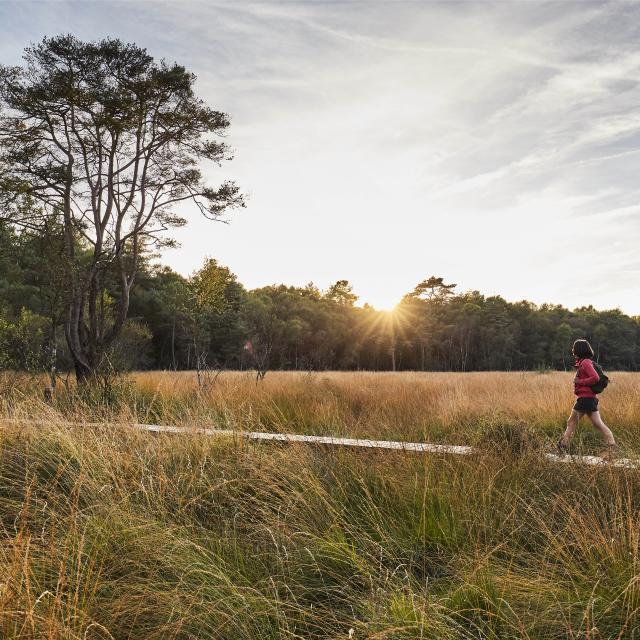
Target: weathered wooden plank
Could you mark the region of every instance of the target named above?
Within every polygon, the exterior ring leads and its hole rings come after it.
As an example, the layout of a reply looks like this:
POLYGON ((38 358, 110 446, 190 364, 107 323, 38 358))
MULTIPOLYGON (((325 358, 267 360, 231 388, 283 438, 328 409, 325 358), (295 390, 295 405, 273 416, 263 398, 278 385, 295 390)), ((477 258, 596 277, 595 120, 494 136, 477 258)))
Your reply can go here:
MULTIPOLYGON (((365 439, 264 432, 251 432, 221 429, 180 427, 173 425, 139 424, 133 423, 126 425, 134 429, 154 433, 163 433, 183 435, 194 434, 243 438, 253 441, 273 441, 289 443, 295 442, 343 447, 395 450, 450 455, 471 455, 477 450, 470 446, 365 439)), ((621 468, 636 469, 640 468, 640 461, 627 458, 622 458, 609 460, 595 456, 559 455, 551 453, 543 453, 544 457, 551 462, 563 464, 579 464, 591 466, 607 466, 621 468)), ((3 421, 26 424, 46 424, 47 420, 30 420, 2 418, 3 421)), ((68 420, 67 423, 95 427, 108 425, 111 423, 74 423, 68 420)))

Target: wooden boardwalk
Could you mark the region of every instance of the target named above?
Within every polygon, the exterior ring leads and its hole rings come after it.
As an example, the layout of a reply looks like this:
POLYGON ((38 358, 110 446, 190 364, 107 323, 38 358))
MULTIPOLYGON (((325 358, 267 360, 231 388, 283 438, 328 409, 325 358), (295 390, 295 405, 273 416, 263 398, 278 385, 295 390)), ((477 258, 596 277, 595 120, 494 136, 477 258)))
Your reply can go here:
MULTIPOLYGON (((446 455, 470 455, 478 451, 473 447, 469 446, 351 438, 294 434, 243 431, 203 428, 189 428, 170 425, 138 424, 134 423, 127 426, 140 431, 182 435, 196 434, 214 437, 223 436, 262 442, 304 443, 329 446, 404 451, 414 453, 424 453, 446 455)), ((570 455, 560 455, 546 452, 542 455, 551 462, 562 464, 576 464, 592 466, 605 466, 619 468, 640 469, 640 460, 621 458, 610 460, 596 456, 570 455)), ((44 420, 5 419, 0 421, 25 424, 47 424, 44 420)), ((68 423, 80 426, 104 426, 110 423, 68 423)))

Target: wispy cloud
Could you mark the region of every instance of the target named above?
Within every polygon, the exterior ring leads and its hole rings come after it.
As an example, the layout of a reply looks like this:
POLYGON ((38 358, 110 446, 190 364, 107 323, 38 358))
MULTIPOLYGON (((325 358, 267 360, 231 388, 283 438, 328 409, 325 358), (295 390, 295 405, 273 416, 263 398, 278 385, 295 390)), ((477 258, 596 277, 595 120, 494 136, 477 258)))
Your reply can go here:
POLYGON ((193 216, 191 226, 179 233, 184 249, 165 256, 176 268, 189 273, 208 253, 229 264, 250 287, 277 281, 326 285, 337 278, 349 277, 364 299, 388 306, 430 273, 442 274, 468 287, 519 299, 616 306, 640 313, 640 285, 636 247, 639 240, 637 158, 640 146, 640 7, 637 3, 573 2, 230 2, 22 2, 0 2, 0 55, 3 61, 17 63, 21 47, 48 34, 71 31, 87 39, 112 34, 146 46, 153 55, 179 60, 197 73, 202 97, 232 115, 231 143, 236 149, 236 160, 210 178, 233 177, 251 194, 250 207, 222 229, 193 216), (584 277, 577 277, 573 264, 586 245, 595 255, 584 277))

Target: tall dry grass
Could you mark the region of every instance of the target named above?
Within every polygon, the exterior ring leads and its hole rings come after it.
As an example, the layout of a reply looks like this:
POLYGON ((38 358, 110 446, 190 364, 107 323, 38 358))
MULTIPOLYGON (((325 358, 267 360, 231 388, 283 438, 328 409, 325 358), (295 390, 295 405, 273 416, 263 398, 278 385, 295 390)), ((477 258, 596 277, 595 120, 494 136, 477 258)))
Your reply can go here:
MULTIPOLYGON (((538 451, 559 430, 571 404, 570 374, 269 374, 261 385, 245 374, 223 374, 211 388, 198 389, 192 374, 138 374, 106 396, 59 394, 53 407, 39 400, 39 382, 24 382, 3 396, 0 417, 0 639, 242 639, 427 638, 435 640, 531 638, 640 638, 639 608, 640 474, 633 470, 550 465, 538 451), (229 438, 157 436, 128 429, 130 421, 441 441, 483 443, 480 454, 467 458, 255 444, 229 438), (102 427, 71 425, 69 421, 110 421, 102 427)), ((616 374, 602 401, 604 415, 628 449, 637 446, 638 391, 635 374, 616 374)), ((598 437, 586 427, 577 446, 597 448, 598 437)))
MULTIPOLYGON (((63 416, 81 420, 113 420, 259 431, 292 432, 311 434, 472 444, 483 442, 494 433, 497 438, 525 433, 540 444, 557 439, 574 401, 570 373, 353 373, 318 373, 272 372, 258 385, 250 372, 225 372, 212 385, 199 389, 193 372, 150 372, 134 374, 116 390, 113 400, 107 403, 98 398, 68 400, 61 392, 53 408, 34 407, 33 390, 13 394, 0 409, 6 415, 28 415, 46 410, 52 417, 63 416)), ((632 452, 640 447, 640 373, 613 373, 611 385, 601 397, 601 413, 625 448, 632 452)), ((597 452, 602 441, 585 419, 576 439, 576 451, 597 452)))
MULTIPOLYGON (((336 373, 303 374, 290 372, 271 372, 262 384, 257 385, 250 374, 224 373, 212 387, 198 394, 193 374, 188 373, 145 373, 135 375, 136 387, 145 399, 139 406, 147 412, 140 418, 164 420, 170 418, 231 428, 330 435, 438 441, 460 444, 477 441, 485 432, 501 424, 525 425, 547 436, 553 436, 562 428, 575 399, 572 392, 572 373, 500 373, 336 373)), ((640 373, 613 373, 612 384, 601 397, 602 414, 624 441, 632 447, 637 443, 640 420, 640 373)), ((584 446, 598 445, 598 439, 591 429, 582 429, 584 446)))
POLYGON ((632 638, 638 633, 640 476, 634 471, 550 466, 532 452, 520 456, 487 454, 468 459, 261 445, 202 437, 153 436, 116 426, 79 428, 52 421, 44 426, 3 424, 0 436, 0 635, 5 640, 38 638, 151 640, 321 638, 422 638, 449 640, 480 638, 632 638))

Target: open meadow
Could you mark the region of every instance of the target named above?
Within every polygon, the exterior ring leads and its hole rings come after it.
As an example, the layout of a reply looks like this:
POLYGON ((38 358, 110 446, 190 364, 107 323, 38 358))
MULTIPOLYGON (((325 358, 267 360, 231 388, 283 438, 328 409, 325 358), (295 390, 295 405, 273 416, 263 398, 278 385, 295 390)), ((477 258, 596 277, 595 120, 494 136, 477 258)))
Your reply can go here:
MULTIPOLYGON (((572 393, 573 372, 473 372, 469 373, 411 372, 270 372, 262 382, 256 383, 254 372, 224 372, 216 378, 212 375, 200 388, 194 372, 143 372, 115 381, 106 393, 94 392, 84 401, 67 394, 61 384, 53 407, 33 401, 41 392, 42 381, 18 383, 5 403, 5 412, 15 416, 40 416, 54 421, 63 418, 85 422, 106 421, 161 424, 224 429, 475 445, 494 442, 501 445, 512 437, 540 447, 554 443, 562 431, 575 399, 572 393)), ((601 413, 616 433, 625 453, 640 451, 640 374, 613 372, 611 384, 601 398, 601 413)), ((600 437, 584 419, 572 446, 575 451, 597 453, 602 449, 600 437)))
MULTIPOLYGON (((570 373, 271 373, 258 385, 249 373, 222 373, 215 382, 199 390, 193 373, 139 373, 109 390, 109 397, 58 395, 53 406, 45 405, 28 382, 4 391, 0 437, 0 638, 125 639, 428 638, 433 639, 502 638, 640 638, 639 606, 640 475, 639 471, 550 464, 539 455, 559 433, 571 404, 570 373), (154 435, 129 429, 130 422, 353 436, 479 445, 481 452, 469 458, 293 445, 256 444, 225 437, 154 435), (69 420, 106 423, 102 425, 69 425, 69 420)), ((615 373, 602 400, 604 414, 629 456, 638 450, 639 374, 615 373)), ((583 425, 574 449, 596 453, 601 445, 591 429, 583 425)))

